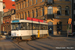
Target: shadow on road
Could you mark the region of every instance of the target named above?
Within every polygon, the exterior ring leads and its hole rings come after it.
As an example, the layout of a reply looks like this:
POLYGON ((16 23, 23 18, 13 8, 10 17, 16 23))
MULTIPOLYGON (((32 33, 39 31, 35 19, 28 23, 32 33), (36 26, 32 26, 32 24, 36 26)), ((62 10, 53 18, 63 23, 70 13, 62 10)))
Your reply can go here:
POLYGON ((44 42, 38 41, 34 41, 41 44, 42 44, 53 47, 55 46, 48 44, 44 42))
POLYGON ((31 47, 36 49, 37 50, 41 50, 41 49, 29 44, 28 42, 27 45, 31 47))
POLYGON ((8 50, 20 50, 22 49, 14 48, 12 48, 10 49, 8 50))
POLYGON ((1 46, 0 49, 1 50, 2 50, 1 46))
POLYGON ((42 45, 36 44, 38 46, 45 48, 49 50, 53 50, 53 49, 46 47, 42 45))
POLYGON ((16 44, 12 42, 13 43, 15 47, 19 48, 21 50, 25 50, 16 44))

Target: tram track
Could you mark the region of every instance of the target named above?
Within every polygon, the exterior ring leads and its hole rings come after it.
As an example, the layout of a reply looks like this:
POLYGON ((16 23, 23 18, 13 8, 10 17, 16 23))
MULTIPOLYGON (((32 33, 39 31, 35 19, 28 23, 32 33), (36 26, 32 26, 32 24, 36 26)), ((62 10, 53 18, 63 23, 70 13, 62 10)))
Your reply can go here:
POLYGON ((22 42, 25 42, 27 46, 29 43, 28 42, 30 41, 26 40, 22 40, 20 41, 12 41, 12 43, 18 46, 24 50, 34 50, 30 48, 32 48, 31 46, 29 49, 29 47, 21 45, 22 42), (23 49, 24 47, 25 49, 23 49), (26 47, 27 48, 25 48, 25 47, 26 47))
MULTIPOLYGON (((25 46, 20 45, 20 43, 22 43, 22 42, 26 42, 26 44, 29 44, 28 42, 30 41, 33 41, 33 40, 38 40, 39 38, 36 38, 36 39, 30 39, 30 40, 20 40, 20 39, 16 39, 11 42, 14 43, 20 46, 19 46, 24 48, 25 46)), ((42 38, 47 38, 47 37, 42 37, 42 38)), ((41 38, 40 39, 41 39, 41 38)))
MULTIPOLYGON (((21 42, 24 42, 29 43, 24 40, 20 41, 13 41, 11 42, 22 50, 25 50, 22 48, 25 48, 25 46, 20 45, 21 42)), ((26 47, 28 49, 30 48, 28 48, 26 47)))

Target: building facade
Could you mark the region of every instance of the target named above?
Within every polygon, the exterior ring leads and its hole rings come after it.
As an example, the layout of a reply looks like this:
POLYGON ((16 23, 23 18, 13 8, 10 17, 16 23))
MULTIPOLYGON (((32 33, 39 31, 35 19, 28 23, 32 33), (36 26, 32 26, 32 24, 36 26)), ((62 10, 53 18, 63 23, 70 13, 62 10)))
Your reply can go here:
POLYGON ((3 20, 3 24, 1 26, 1 31, 9 33, 11 32, 11 20, 15 20, 13 19, 15 16, 15 9, 13 9, 9 11, 4 13, 3 16, 4 14, 3 20))
POLYGON ((72 29, 73 28, 72 32, 75 32, 75 0, 72 0, 72 24, 73 22, 72 27, 73 25, 72 29))
POLYGON ((15 2, 11 0, 6 1, 8 0, 3 0, 3 11, 6 12, 12 9, 15 9, 15 2), (9 3, 9 4, 8 5, 8 3, 9 3))
POLYGON ((27 19, 27 17, 35 18, 40 19, 46 20, 48 23, 49 35, 52 35, 50 34, 55 35, 66 35, 67 33, 67 23, 68 19, 72 17, 72 10, 71 12, 72 8, 72 4, 71 0, 15 0, 16 8, 16 18, 21 19, 27 19), (50 29, 51 27, 51 31, 50 29))

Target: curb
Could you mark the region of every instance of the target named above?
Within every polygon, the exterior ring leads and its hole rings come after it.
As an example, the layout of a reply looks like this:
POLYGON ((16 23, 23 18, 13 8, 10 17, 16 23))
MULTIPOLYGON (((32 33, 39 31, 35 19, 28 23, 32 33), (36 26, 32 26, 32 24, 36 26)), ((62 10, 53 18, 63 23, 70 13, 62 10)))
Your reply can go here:
POLYGON ((11 36, 1 36, 1 39, 11 39, 11 36))
POLYGON ((5 38, 0 38, 0 40, 3 40, 7 38, 5 38))
POLYGON ((62 41, 66 41, 66 39, 60 39, 54 38, 50 36, 46 38, 49 38, 47 39, 55 40, 62 41))

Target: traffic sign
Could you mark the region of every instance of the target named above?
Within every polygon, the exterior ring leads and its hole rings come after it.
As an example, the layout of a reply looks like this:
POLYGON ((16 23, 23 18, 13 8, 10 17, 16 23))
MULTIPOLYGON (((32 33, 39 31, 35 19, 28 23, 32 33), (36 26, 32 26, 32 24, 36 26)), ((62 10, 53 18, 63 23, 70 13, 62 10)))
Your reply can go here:
POLYGON ((68 23, 69 24, 71 24, 72 20, 73 19, 69 18, 68 23))

